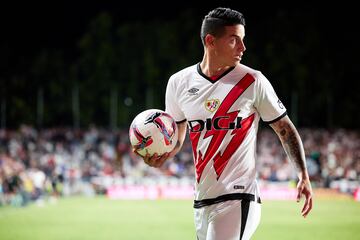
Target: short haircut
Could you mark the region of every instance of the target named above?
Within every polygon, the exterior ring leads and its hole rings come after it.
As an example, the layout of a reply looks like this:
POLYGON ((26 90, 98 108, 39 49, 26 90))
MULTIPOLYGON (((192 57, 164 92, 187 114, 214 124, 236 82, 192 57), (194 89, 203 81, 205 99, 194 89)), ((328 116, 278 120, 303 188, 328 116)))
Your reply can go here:
POLYGON ((220 37, 224 34, 225 30, 225 26, 232 26, 240 24, 244 26, 245 26, 245 19, 242 13, 232 9, 219 7, 209 12, 204 18, 202 22, 201 31, 200 36, 203 44, 205 47, 205 38, 207 34, 210 34, 216 37, 220 37))

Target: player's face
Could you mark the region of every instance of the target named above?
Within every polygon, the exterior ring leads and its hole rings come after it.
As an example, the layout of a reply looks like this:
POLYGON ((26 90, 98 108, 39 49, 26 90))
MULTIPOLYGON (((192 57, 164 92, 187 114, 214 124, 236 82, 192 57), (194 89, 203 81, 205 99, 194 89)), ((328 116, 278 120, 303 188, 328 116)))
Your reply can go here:
POLYGON ((244 26, 239 24, 234 26, 227 26, 225 30, 225 34, 218 38, 216 38, 214 44, 216 56, 220 64, 224 66, 235 66, 239 62, 240 62, 244 52, 246 48, 244 44, 245 30, 244 26))

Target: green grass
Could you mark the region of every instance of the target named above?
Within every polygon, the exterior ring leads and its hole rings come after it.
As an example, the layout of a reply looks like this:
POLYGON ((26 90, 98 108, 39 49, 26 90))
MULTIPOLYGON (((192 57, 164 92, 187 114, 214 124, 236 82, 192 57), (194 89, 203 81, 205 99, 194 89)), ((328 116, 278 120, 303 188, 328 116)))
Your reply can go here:
MULTIPOLYGON (((111 200, 101 197, 94 198, 72 198, 62 199, 55 204, 46 204, 43 208, 34 204, 24 208, 0 207, 0 240, 97 240, 103 239, 108 240, 137 240, 141 239, 154 240, 170 239, 175 240, 196 239, 193 223, 192 201, 179 200, 133 201, 111 200)), ((252 240, 263 240, 288 239, 295 240, 299 239, 349 240, 360 239, 360 203, 349 200, 316 200, 313 212, 305 219, 300 216, 301 204, 289 201, 264 201, 262 209, 262 220, 252 240)))
POLYGON ((303 204, 290 201, 264 201, 262 209, 262 219, 259 227, 253 238, 255 240, 266 239, 271 240, 275 239, 308 240, 341 240, 351 240, 360 239, 360 203, 352 200, 315 200, 313 210, 307 218, 303 218, 300 213, 303 204))

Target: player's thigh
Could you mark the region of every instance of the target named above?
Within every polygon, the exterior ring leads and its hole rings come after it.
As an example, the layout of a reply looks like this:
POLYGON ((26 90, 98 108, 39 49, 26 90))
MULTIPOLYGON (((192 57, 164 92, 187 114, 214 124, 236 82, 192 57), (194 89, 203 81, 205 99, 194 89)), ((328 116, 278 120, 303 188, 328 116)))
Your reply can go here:
POLYGON ((248 214, 246 219, 246 223, 242 230, 242 236, 241 240, 249 240, 256 230, 260 222, 261 214, 261 204, 258 203, 250 200, 248 214))
POLYGON ((206 240, 245 240, 249 239, 255 231, 258 225, 260 220, 261 210, 260 204, 252 201, 243 201, 229 201, 219 204, 219 208, 218 208, 210 214, 210 216, 206 240))
POLYGON ((208 217, 209 209, 212 206, 208 207, 205 207, 197 209, 194 209, 194 219, 196 234, 198 240, 206 240, 207 231, 208 227, 208 217))

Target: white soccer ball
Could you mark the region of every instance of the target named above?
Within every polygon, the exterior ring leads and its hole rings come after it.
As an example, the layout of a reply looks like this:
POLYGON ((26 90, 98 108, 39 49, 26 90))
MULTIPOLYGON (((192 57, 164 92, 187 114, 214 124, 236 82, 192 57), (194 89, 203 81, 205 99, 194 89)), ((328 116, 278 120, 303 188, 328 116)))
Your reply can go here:
POLYGON ((138 114, 133 120, 130 126, 129 133, 130 140, 131 144, 137 151, 140 155, 145 156, 148 152, 151 156, 156 153, 159 155, 169 152, 173 150, 177 142, 178 138, 178 132, 177 125, 174 119, 168 114, 162 110, 156 109, 148 109, 138 114))

